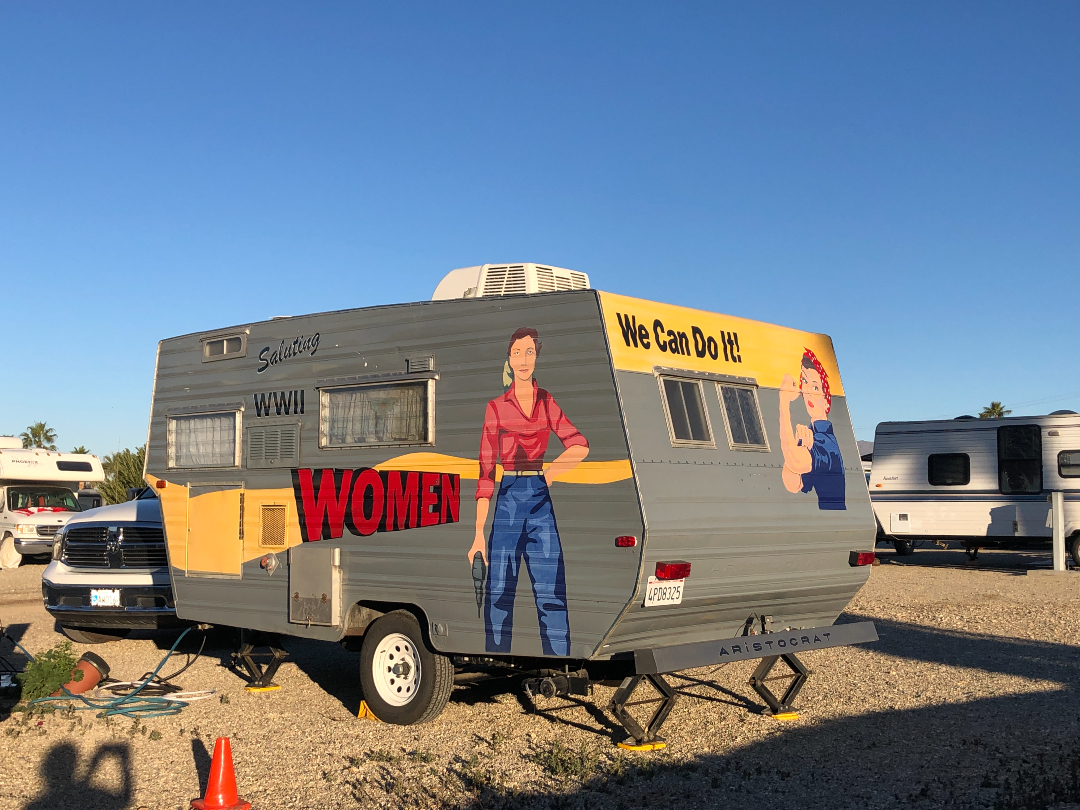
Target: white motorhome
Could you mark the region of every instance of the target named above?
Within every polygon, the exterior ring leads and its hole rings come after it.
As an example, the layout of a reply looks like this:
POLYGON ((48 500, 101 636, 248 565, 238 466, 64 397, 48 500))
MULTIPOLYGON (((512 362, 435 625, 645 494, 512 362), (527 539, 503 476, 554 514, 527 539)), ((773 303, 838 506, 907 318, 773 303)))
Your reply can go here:
POLYGON ((1042 416, 979 419, 968 416, 952 420, 882 423, 877 426, 869 488, 881 538, 891 540, 900 554, 908 554, 918 540, 959 539, 973 560, 981 547, 1013 540, 1052 539, 1049 494, 1058 490, 1064 493, 1064 534, 1068 551, 1076 563, 1080 565, 1080 415, 1068 410, 1042 416))
POLYGON ((50 555, 56 533, 73 515, 83 510, 75 492, 79 487, 79 482, 104 480, 104 473, 100 460, 94 455, 62 453, 39 449, 23 449, 19 439, 12 437, 0 437, 0 563, 7 567, 17 565, 21 555, 50 555))

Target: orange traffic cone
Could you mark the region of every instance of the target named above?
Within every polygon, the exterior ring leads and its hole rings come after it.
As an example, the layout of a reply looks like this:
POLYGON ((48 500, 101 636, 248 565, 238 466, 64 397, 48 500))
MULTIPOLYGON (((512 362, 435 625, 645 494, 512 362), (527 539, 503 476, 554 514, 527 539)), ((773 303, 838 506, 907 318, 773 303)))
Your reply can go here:
POLYGON ((205 797, 191 801, 191 806, 197 810, 250 810, 251 804, 239 799, 236 784, 229 737, 221 737, 216 740, 205 797))

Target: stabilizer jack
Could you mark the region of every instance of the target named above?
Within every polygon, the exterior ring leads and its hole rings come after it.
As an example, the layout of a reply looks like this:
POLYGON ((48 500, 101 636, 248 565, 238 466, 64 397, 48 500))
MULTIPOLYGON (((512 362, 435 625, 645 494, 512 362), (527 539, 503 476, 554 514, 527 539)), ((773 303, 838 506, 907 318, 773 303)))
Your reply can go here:
POLYGON ((794 654, 790 653, 778 656, 764 657, 749 680, 749 684, 767 704, 766 714, 776 716, 793 712, 793 703, 799 692, 808 679, 810 672, 794 654), (767 682, 792 679, 781 699, 768 688, 767 682), (769 675, 777 661, 782 659, 790 669, 790 673, 772 676, 769 675))

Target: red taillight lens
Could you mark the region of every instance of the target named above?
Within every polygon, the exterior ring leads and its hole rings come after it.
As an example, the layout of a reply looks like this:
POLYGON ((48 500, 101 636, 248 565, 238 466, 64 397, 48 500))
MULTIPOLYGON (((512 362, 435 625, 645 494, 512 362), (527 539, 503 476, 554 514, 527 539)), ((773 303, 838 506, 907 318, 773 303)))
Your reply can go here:
POLYGON ((678 561, 671 562, 659 562, 656 564, 655 575, 657 579, 664 580, 677 580, 686 578, 690 574, 691 566, 690 562, 678 561))
POLYGON ((634 536, 619 536, 615 538, 615 543, 616 547, 625 548, 631 548, 637 546, 637 538, 634 536))
POLYGON ((156 488, 161 489, 166 488, 167 484, 164 479, 160 479, 155 483, 156 488))
POLYGON ((873 565, 875 558, 875 552, 861 552, 853 551, 849 553, 849 565, 853 567, 868 565, 873 565))

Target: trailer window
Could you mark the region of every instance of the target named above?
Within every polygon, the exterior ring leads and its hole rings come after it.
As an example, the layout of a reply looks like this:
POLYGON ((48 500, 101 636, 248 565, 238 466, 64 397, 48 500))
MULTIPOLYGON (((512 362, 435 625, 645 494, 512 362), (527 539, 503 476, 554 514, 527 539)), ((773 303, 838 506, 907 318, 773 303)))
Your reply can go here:
POLYGON ((1060 477, 1080 477, 1080 450, 1069 450, 1058 453, 1058 469, 1060 477))
POLYGON ((950 454, 933 454, 928 456, 928 484, 935 486, 949 486, 966 485, 970 483, 970 459, 967 454, 957 453, 950 454))
POLYGON ((756 389, 740 386, 718 385, 731 449, 765 450, 769 449, 760 412, 756 389))
POLYGON ((662 385, 672 444, 676 446, 714 446, 704 403, 700 381, 669 378, 661 378, 662 385))
POLYGON ((174 416, 168 418, 168 467, 173 468, 212 468, 235 467, 239 465, 237 450, 239 445, 237 438, 240 423, 239 412, 232 412, 174 416))
POLYGON ((412 445, 433 443, 432 380, 400 382, 354 386, 322 390, 320 412, 320 448, 380 445, 412 445))
POLYGON ((202 345, 203 362, 219 360, 236 357, 242 357, 246 355, 246 333, 237 335, 221 336, 203 340, 202 345))
POLYGON ((1041 428, 1037 425, 1002 426, 997 432, 998 444, 999 484, 1001 493, 1040 493, 1043 487, 1042 467, 1041 428))

